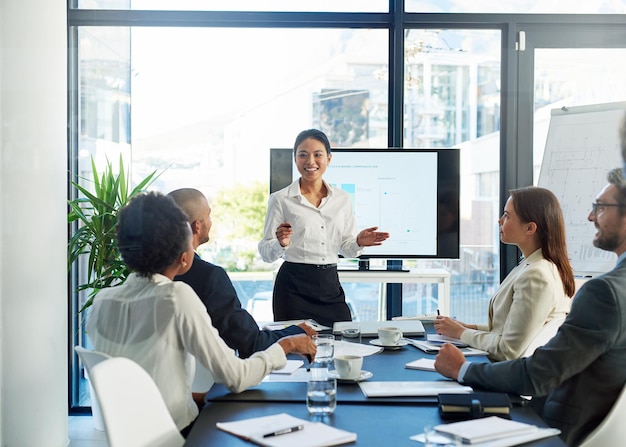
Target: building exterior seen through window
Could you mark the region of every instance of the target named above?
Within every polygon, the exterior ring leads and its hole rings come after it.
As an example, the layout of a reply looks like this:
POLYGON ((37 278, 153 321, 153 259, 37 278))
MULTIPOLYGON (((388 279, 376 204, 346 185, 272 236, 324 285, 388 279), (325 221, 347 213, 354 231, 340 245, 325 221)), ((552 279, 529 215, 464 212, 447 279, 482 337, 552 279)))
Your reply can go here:
MULTIPOLYGON (((503 97, 511 102, 524 92, 504 91, 502 84, 513 74, 502 67, 517 53, 501 46, 507 34, 487 17, 480 27, 462 25, 464 13, 519 13, 626 14, 626 2, 599 1, 594 3, 550 2, 552 11, 542 11, 542 2, 445 1, 330 0, 297 3, 299 13, 387 13, 397 1, 408 13, 450 13, 454 20, 442 27, 418 22, 414 14, 405 14, 400 65, 392 57, 389 26, 268 26, 200 26, 182 21, 175 25, 123 26, 106 22, 106 15, 96 24, 71 24, 77 40, 71 70, 76 73, 76 101, 70 103, 70 116, 76 119, 77 150, 69 155, 78 175, 88 188, 92 157, 100 167, 123 156, 136 182, 155 170, 161 174, 151 188, 165 193, 180 187, 194 187, 206 193, 213 210, 211 241, 198 249, 201 257, 224 267, 230 274, 242 304, 260 321, 271 317, 272 276, 278 265, 263 263, 257 253, 257 242, 261 239, 269 189, 269 148, 290 148, 299 131, 316 126, 326 132, 335 148, 386 148, 393 135, 400 131, 404 148, 459 148, 461 153, 460 258, 454 260, 404 259, 403 268, 443 268, 451 274, 451 316, 477 323, 486 321, 488 301, 500 282, 501 251, 497 220, 502 211, 501 158, 507 112, 503 97), (399 90, 402 104, 393 103, 394 88, 399 90)), ((579 49, 572 38, 571 48, 539 49, 535 53, 532 94, 532 143, 518 151, 529 151, 535 183, 540 169, 551 110, 566 104, 570 106, 626 100, 622 79, 624 47, 579 49)), ((239 11, 258 10, 261 2, 266 11, 294 11, 296 1, 184 1, 76 0, 77 8, 93 10, 93 17, 100 17, 98 10, 158 10, 239 11)), ((378 284, 362 282, 343 284, 355 319, 370 320, 386 318, 386 289, 378 284)), ((439 294, 437 284, 406 284, 402 286, 402 315, 434 314, 439 294)), ((517 159, 508 159, 505 165, 511 170, 517 159)), ((385 261, 375 259, 370 264, 383 267, 385 261)), ((509 131, 519 125, 519 121, 508 123, 509 131)))

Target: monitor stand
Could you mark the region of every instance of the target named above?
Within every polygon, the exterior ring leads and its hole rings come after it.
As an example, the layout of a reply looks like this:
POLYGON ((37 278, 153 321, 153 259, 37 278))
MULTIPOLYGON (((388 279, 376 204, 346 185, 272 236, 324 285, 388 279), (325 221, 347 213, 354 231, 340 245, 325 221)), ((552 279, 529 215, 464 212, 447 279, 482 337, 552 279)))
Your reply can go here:
POLYGON ((408 272, 408 269, 403 269, 402 263, 402 259, 396 260, 387 259, 386 264, 386 269, 370 269, 370 264, 369 259, 359 259, 358 264, 358 271, 362 271, 366 272, 371 271, 408 272))

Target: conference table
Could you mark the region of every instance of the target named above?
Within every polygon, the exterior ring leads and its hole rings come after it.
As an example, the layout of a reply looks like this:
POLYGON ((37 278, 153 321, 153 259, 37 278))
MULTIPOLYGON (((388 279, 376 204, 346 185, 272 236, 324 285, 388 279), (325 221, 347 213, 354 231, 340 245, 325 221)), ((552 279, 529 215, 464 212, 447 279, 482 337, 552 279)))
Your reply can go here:
MULTIPOLYGON (((322 418, 322 422, 341 429, 357 433, 357 442, 349 445, 362 446, 397 446, 418 447, 424 445, 409 438, 423 432, 424 426, 432 426, 448 422, 439 415, 436 396, 414 396, 366 397, 357 383, 338 380, 337 397, 337 407, 333 414, 322 418)), ((318 416, 310 416, 306 407, 306 382, 272 374, 268 379, 239 394, 230 393, 222 384, 215 384, 206 395, 206 403, 184 445, 191 447, 201 446, 242 447, 253 444, 216 428, 216 423, 284 413, 306 420, 320 420, 318 416)), ((409 344, 398 349, 386 350, 364 357, 362 369, 372 373, 371 381, 437 381, 446 379, 437 372, 404 368, 406 363, 422 358, 435 359, 434 354, 428 354, 409 344)), ((543 427, 548 427, 535 411, 518 396, 511 396, 513 405, 511 412, 511 419, 543 427)), ((526 446, 556 447, 565 445, 558 437, 554 436, 525 444, 526 446)), ((471 356, 467 360, 479 362, 489 361, 485 356, 471 356)), ((302 369, 297 372, 306 378, 306 370, 302 369)), ((364 338, 361 343, 368 345, 370 339, 364 338)), ((425 324, 427 331, 432 331, 432 325, 425 324)))

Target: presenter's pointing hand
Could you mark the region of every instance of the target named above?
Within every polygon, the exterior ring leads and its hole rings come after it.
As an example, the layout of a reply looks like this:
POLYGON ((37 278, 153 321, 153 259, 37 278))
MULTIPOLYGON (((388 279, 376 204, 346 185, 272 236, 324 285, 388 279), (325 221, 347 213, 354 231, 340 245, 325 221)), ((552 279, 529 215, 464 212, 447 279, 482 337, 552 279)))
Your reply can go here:
POLYGON ((357 237, 357 244, 362 247, 369 246, 377 246, 382 244, 385 240, 389 238, 389 233, 385 232, 380 232, 376 231, 379 227, 372 227, 361 230, 357 237))

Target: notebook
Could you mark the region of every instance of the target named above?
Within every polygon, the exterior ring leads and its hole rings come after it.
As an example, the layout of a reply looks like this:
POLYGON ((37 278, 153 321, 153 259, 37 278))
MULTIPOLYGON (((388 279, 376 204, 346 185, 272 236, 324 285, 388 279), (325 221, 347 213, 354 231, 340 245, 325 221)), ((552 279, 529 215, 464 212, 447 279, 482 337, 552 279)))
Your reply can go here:
POLYGON ((495 440, 503 438, 535 433, 539 427, 521 422, 505 419, 495 416, 494 416, 447 424, 438 425, 434 427, 435 431, 460 438, 464 444, 473 444, 495 440))
POLYGON ((464 386, 454 381, 444 380, 446 381, 382 381, 378 382, 374 381, 360 382, 358 384, 361 390, 366 397, 386 397, 409 396, 437 396, 443 393, 452 393, 473 392, 472 388, 468 386, 464 386))
MULTIPOLYGON (((424 326, 420 320, 389 320, 385 321, 360 321, 361 337, 378 337, 378 328, 383 327, 396 327, 402 331, 405 337, 410 336, 423 336, 425 332, 424 326)), ((333 333, 337 335, 341 333, 341 330, 353 322, 335 322, 333 326, 333 333)))
POLYGON ((345 431, 320 422, 312 422, 291 416, 285 413, 229 422, 220 422, 216 423, 217 428, 259 445, 267 447, 330 447, 354 442, 358 439, 356 433, 345 431))

